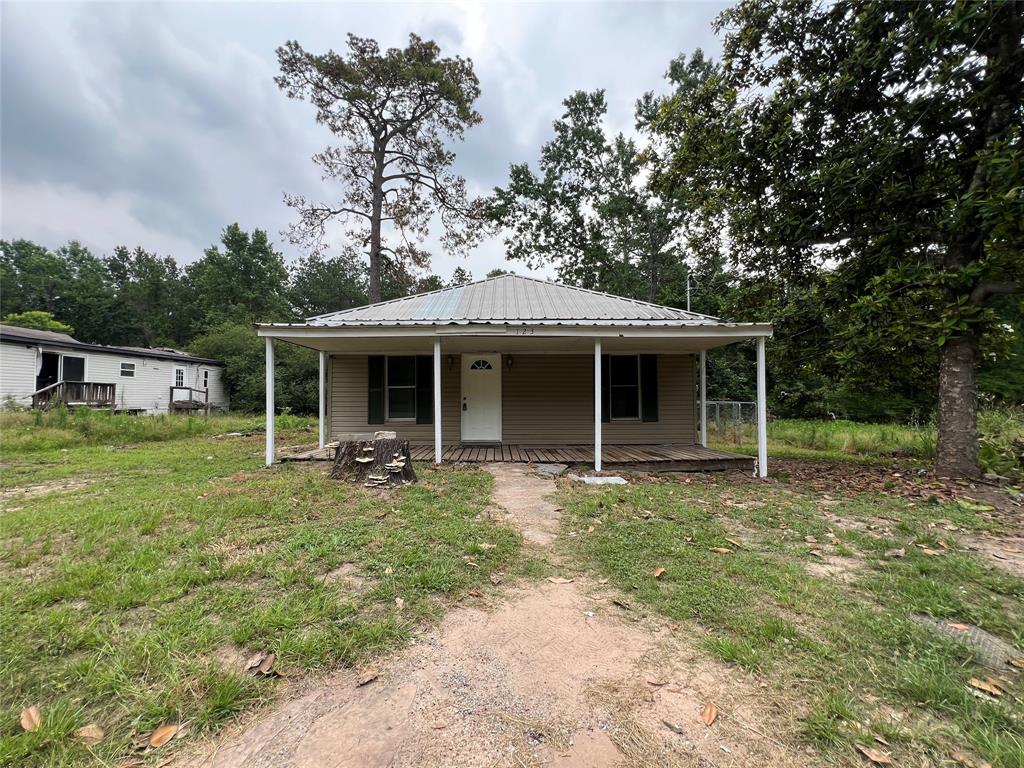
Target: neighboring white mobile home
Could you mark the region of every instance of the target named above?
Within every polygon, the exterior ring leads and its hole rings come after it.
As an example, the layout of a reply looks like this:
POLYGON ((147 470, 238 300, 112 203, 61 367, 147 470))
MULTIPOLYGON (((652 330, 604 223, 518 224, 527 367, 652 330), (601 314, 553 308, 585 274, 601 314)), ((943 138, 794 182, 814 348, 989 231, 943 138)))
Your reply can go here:
POLYGON ((0 325, 0 403, 12 401, 24 406, 43 405, 57 398, 70 405, 83 404, 95 407, 108 407, 118 411, 145 413, 168 413, 172 401, 201 409, 226 410, 230 404, 223 378, 223 363, 193 356, 176 350, 159 348, 114 347, 79 342, 67 334, 0 325))

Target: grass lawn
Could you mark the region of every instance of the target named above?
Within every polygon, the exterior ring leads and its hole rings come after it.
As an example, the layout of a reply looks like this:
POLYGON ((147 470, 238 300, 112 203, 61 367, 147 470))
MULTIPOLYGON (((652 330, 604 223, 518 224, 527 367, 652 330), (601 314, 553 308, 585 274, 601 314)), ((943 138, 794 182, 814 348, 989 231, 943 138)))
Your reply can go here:
MULTIPOLYGON (((162 724, 187 724, 191 734, 208 731, 274 695, 274 679, 244 674, 244 660, 257 651, 277 654, 274 669, 291 676, 339 664, 352 665, 403 643, 416 625, 437 618, 451 599, 487 583, 490 572, 514 568, 521 542, 511 529, 477 518, 489 499, 492 478, 483 471, 438 471, 418 466, 421 482, 386 499, 331 479, 305 465, 262 469, 263 435, 217 438, 212 435, 254 428, 259 420, 230 417, 205 419, 51 415, 40 423, 27 414, 2 414, 0 457, 5 498, 0 543, 0 765, 117 765, 132 755, 132 744, 162 724), (18 714, 31 704, 39 707, 44 722, 38 731, 22 732, 18 714), (107 734, 99 744, 85 746, 75 732, 93 722, 107 734)), ((308 421, 282 416, 278 424, 280 444, 311 442, 308 421)), ((166 757, 167 746, 149 758, 154 765, 166 757)))
POLYGON ((563 487, 563 498, 567 553, 654 611, 692 626, 705 651, 770 683, 773 695, 798 709, 807 743, 840 760, 867 763, 854 752, 854 744, 879 746, 874 737, 884 738, 896 758, 931 757, 937 765, 947 764, 951 750, 963 749, 1005 768, 1024 766, 1024 707, 1019 684, 997 700, 973 695, 967 681, 989 675, 962 646, 941 638, 912 619, 919 614, 976 624, 1021 648, 1024 644, 1024 580, 985 566, 957 545, 957 537, 992 525, 975 511, 956 504, 915 503, 883 494, 827 495, 789 482, 757 483, 733 476, 704 480, 597 488, 563 487), (892 549, 904 549, 905 557, 885 557, 892 549))

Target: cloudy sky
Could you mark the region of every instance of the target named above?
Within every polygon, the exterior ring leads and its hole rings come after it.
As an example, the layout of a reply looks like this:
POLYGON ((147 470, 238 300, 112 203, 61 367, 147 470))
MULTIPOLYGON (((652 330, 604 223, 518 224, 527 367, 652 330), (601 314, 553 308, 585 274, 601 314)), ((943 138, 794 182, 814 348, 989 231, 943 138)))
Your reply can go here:
MULTIPOLYGON (((310 51, 342 50, 346 32, 377 38, 383 46, 403 46, 410 31, 438 41, 444 53, 471 57, 483 91, 477 106, 484 119, 457 149, 457 167, 477 194, 504 182, 509 163, 535 160, 566 95, 577 89, 606 88, 611 130, 631 130, 633 101, 645 90, 659 90, 670 58, 698 47, 717 55, 720 48, 710 24, 723 5, 707 3, 531 3, 527 4, 245 3, 3 3, 0 48, 0 194, 0 231, 4 238, 26 237, 54 248, 73 238, 104 254, 118 244, 139 245, 186 263, 195 260, 229 222, 266 229, 290 261, 300 255, 279 233, 293 217, 282 201, 282 192, 330 196, 309 158, 331 140, 326 130, 316 125, 309 104, 286 99, 271 80, 276 72, 275 47, 294 38, 310 51)), ((480 278, 491 268, 504 265, 501 242, 483 243, 466 262, 434 250, 434 271, 446 276, 460 263, 480 278)))

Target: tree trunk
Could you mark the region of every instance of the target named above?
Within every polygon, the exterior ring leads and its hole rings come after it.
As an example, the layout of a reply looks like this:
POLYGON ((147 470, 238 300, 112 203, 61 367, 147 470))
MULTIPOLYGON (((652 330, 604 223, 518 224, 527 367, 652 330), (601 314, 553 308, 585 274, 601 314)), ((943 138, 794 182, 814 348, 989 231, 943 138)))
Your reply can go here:
POLYGON ((368 286, 368 300, 370 304, 382 301, 382 272, 381 263, 383 194, 384 148, 375 142, 374 157, 374 167, 371 197, 370 240, 368 286))
POLYGON ((977 399, 976 369, 978 349, 978 341, 975 335, 970 334, 950 339, 942 346, 939 375, 938 406, 938 440, 935 470, 940 476, 974 478, 981 476, 978 454, 977 399))
POLYGON ((375 434, 374 440, 342 442, 338 447, 330 478, 360 482, 367 487, 395 487, 416 482, 417 478, 412 466, 408 440, 398 439, 392 431, 375 434))

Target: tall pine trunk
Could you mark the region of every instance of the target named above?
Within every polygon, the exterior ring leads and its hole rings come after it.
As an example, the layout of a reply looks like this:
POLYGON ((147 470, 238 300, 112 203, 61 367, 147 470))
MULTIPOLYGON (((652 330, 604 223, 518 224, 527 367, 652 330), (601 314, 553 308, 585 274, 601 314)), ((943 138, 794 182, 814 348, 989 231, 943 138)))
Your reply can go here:
POLYGON ((978 351, 978 339, 973 333, 950 339, 941 348, 938 394, 938 440, 935 470, 939 476, 975 478, 981 475, 978 454, 977 400, 976 370, 978 351))
POLYGON ((381 255, 384 171, 384 146, 378 139, 375 143, 374 154, 374 167, 371 198, 370 236, 368 287, 368 300, 370 304, 382 301, 382 260, 381 255))

